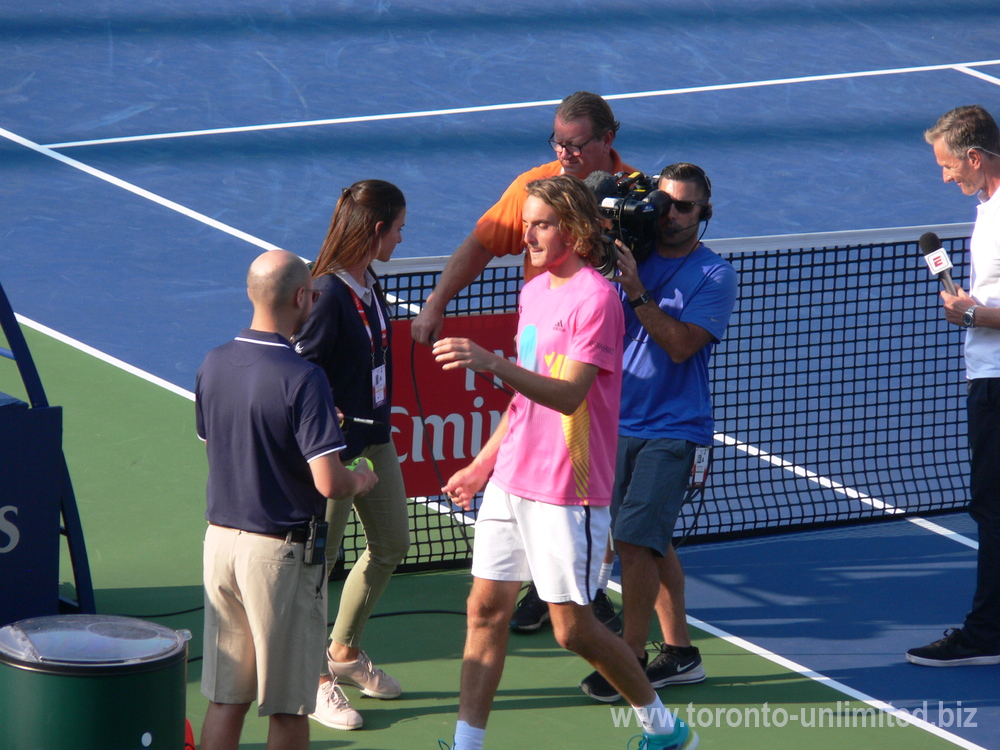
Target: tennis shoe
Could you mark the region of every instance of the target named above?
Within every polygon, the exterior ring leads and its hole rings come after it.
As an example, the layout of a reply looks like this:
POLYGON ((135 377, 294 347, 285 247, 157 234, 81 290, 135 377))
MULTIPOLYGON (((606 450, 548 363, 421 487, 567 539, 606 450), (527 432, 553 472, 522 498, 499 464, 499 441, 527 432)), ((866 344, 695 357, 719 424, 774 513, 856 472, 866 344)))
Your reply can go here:
POLYGON ((398 681, 373 665, 370 659, 364 651, 360 651, 359 655, 356 660, 349 662, 338 662, 330 659, 328 653, 328 665, 331 672, 340 684, 353 686, 359 688, 364 695, 386 700, 398 698, 401 693, 401 687, 398 681))
POLYGON ((914 648, 907 651, 906 657, 909 662, 917 665, 939 667, 983 665, 993 665, 1000 664, 1000 653, 984 651, 971 644, 963 629, 950 628, 945 631, 944 637, 926 646, 914 648))
MULTIPOLYGON (((584 693, 595 700, 604 703, 613 703, 619 700, 621 696, 617 690, 597 671, 595 670, 582 681, 579 686, 584 693)), ((642 658, 638 660, 641 667, 645 670, 648 658, 648 655, 644 654, 642 658)))
POLYGON ((653 687, 657 689, 670 685, 699 683, 707 679, 698 647, 693 646, 681 647, 665 644, 659 644, 660 653, 648 664, 645 671, 653 687))
POLYGON ((315 711, 308 716, 327 727, 342 730, 353 730, 358 729, 364 724, 360 713, 353 709, 335 677, 332 681, 325 682, 321 681, 318 690, 315 711))
POLYGON ((676 718, 673 733, 666 735, 653 735, 646 733, 632 738, 629 742, 626 750, 631 750, 633 741, 640 740, 635 750, 695 750, 699 744, 699 737, 682 719, 676 718))
POLYGON ((533 583, 529 583, 526 591, 520 600, 510 622, 510 629, 517 632, 532 632, 537 630, 550 619, 548 604, 539 598, 537 591, 533 583))
POLYGON ((621 618, 621 614, 616 611, 612 602, 603 589, 599 589, 592 602, 592 607, 596 618, 610 630, 617 635, 621 635, 623 628, 623 623, 621 618))

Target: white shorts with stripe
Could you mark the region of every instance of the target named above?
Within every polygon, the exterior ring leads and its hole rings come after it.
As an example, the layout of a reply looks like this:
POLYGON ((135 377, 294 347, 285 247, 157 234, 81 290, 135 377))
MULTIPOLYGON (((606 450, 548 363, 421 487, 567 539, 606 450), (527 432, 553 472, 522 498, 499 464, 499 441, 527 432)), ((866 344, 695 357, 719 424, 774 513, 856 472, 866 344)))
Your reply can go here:
POLYGON ((610 512, 607 506, 563 506, 534 501, 512 495, 489 482, 476 521, 472 573, 477 578, 500 581, 533 581, 541 600, 555 603, 574 602, 585 606, 593 599, 609 532, 610 512))

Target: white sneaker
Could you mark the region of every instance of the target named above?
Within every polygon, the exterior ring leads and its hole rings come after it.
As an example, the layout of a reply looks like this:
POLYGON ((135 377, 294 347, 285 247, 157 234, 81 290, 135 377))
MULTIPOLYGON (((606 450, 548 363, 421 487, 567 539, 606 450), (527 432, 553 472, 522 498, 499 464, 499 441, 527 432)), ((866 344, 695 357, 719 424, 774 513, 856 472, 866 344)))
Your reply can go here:
POLYGON ((337 662, 330 659, 328 653, 328 665, 331 672, 341 684, 354 686, 360 689, 364 695, 381 699, 393 699, 399 697, 401 693, 400 683, 394 678, 388 675, 382 670, 374 667, 370 659, 365 652, 361 651, 357 659, 350 662, 337 662))
POLYGON ((332 681, 326 682, 321 681, 318 689, 316 707, 315 711, 310 714, 311 718, 328 727, 343 730, 352 730, 360 728, 363 722, 362 715, 352 708, 335 676, 332 681))

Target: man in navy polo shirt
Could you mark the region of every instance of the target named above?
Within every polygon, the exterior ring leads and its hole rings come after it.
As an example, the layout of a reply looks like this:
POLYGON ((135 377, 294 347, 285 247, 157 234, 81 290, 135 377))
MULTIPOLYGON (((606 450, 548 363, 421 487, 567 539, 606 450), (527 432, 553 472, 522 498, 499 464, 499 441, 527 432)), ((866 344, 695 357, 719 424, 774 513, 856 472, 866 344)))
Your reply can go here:
POLYGON ((206 516, 209 523, 204 546, 205 636, 202 692, 210 701, 203 727, 200 748, 208 750, 237 747, 247 710, 256 698, 259 715, 269 717, 268 747, 308 750, 308 716, 315 708, 316 688, 322 667, 315 655, 322 651, 326 633, 326 565, 304 563, 303 555, 311 519, 323 520, 327 499, 364 495, 378 480, 366 465, 351 472, 341 463, 338 452, 345 447, 327 378, 320 368, 296 355, 289 342, 307 319, 316 294, 306 265, 292 253, 277 249, 260 255, 251 265, 247 282, 254 313, 250 328, 208 354, 196 377, 196 411, 198 436, 206 442, 209 466, 206 516))

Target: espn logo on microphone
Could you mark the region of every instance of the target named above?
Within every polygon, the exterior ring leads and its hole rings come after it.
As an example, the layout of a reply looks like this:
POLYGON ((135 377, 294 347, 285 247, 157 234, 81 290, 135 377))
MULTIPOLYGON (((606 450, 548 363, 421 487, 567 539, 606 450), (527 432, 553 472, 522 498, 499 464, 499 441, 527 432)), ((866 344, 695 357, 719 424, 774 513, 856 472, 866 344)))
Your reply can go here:
POLYGON ((924 256, 930 270, 934 275, 938 275, 945 271, 950 271, 953 266, 944 248, 940 248, 924 256))

